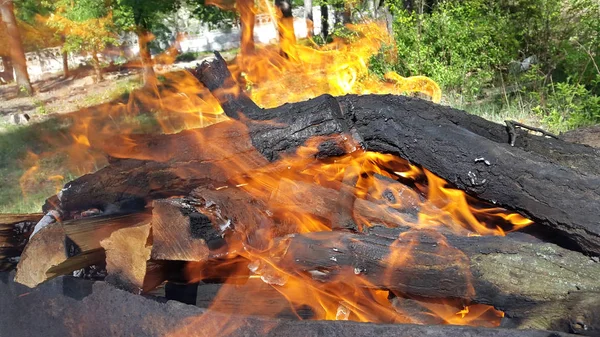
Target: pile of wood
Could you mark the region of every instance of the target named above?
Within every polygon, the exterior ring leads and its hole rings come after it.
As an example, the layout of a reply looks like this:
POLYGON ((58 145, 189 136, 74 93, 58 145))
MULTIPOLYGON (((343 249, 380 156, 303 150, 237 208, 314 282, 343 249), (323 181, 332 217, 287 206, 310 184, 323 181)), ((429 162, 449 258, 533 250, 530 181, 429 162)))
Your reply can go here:
MULTIPOLYGON (((395 306, 405 307, 424 302, 448 299, 464 304, 486 304, 504 312, 503 327, 532 328, 596 335, 600 333, 600 160, 597 149, 532 134, 512 123, 507 128, 459 111, 413 98, 392 96, 322 96, 309 101, 285 105, 272 109, 261 109, 241 91, 229 73, 223 59, 217 54, 216 60, 204 63, 192 72, 216 97, 231 120, 202 129, 184 131, 178 134, 140 138, 128 158, 113 158, 109 166, 68 183, 60 194, 49 199, 43 210, 59 212, 63 220, 50 223, 32 237, 21 256, 15 280, 31 287, 57 276, 98 265, 106 269, 106 281, 135 293, 147 293, 167 280, 191 281, 182 271, 199 264, 205 279, 224 277, 210 272, 223 258, 241 250, 275 250, 278 267, 291 273, 304 273, 325 282, 350 269, 368 281, 368 286, 396 293, 395 306), (394 155, 428 169, 477 200, 514 210, 535 221, 526 231, 505 236, 467 236, 448 231, 410 228, 423 197, 418 191, 403 186, 403 207, 385 207, 386 200, 357 196, 354 190, 356 181, 346 177, 329 184, 281 179, 258 195, 239 183, 240 177, 275 176, 288 167, 284 159, 316 136, 321 141, 310 155, 313 161, 326 161, 366 150, 394 155), (278 210, 298 207, 327 226, 328 230, 298 235, 298 224, 279 214, 278 210), (388 257, 394 253, 410 255, 410 263, 396 264, 388 257), (100 215, 81 217, 94 208, 100 215)), ((206 288, 199 287, 190 295, 182 295, 181 302, 210 303, 214 296, 202 297, 206 288)), ((526 330, 513 334, 527 336, 526 330)), ((392 190, 398 181, 389 181, 392 190)))

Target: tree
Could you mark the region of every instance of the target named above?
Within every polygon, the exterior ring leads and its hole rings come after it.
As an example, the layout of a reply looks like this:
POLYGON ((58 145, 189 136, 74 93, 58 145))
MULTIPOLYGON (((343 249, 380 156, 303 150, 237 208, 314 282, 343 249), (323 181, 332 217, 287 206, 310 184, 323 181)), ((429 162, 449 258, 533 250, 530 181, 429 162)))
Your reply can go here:
MULTIPOLYGON (((56 6, 61 2, 51 2, 44 0, 21 0, 16 3, 16 15, 22 35, 24 47, 26 51, 38 50, 51 47, 59 46, 64 46, 65 42, 65 35, 45 25, 44 19, 56 10, 56 6)), ((62 56, 64 77, 68 77, 68 53, 63 47, 62 56)))
POLYGON ((2 0, 0 3, 0 15, 4 24, 8 39, 9 48, 10 52, 10 56, 16 77, 17 84, 23 91, 29 95, 33 95, 33 91, 27 70, 26 58, 19 30, 17 26, 17 22, 14 13, 13 0, 2 0))
POLYGON ((108 44, 116 43, 117 39, 114 29, 110 9, 104 0, 79 0, 77 1, 63 0, 57 2, 57 9, 46 21, 49 26, 63 33, 65 38, 63 51, 82 52, 90 54, 92 58, 92 65, 95 71, 95 81, 102 81, 103 79, 101 64, 98 54, 105 49, 108 44))
POLYGON ((296 43, 295 33, 293 23, 292 4, 291 0, 275 0, 275 5, 278 10, 278 21, 277 25, 279 33, 281 52, 288 57, 294 58, 294 51, 293 47, 296 43))
POLYGON ((194 6, 193 13, 200 21, 207 23, 209 27, 232 23, 236 18, 235 10, 239 13, 239 17, 241 22, 241 56, 251 54, 255 51, 254 36, 254 31, 256 10, 254 0, 189 0, 190 4, 194 6))
POLYGON ((156 86, 156 76, 153 67, 153 63, 148 43, 153 39, 152 29, 161 23, 164 15, 177 10, 180 4, 180 0, 114 0, 113 5, 115 18, 115 22, 122 30, 135 32, 138 38, 139 52, 143 70, 143 80, 145 86, 156 86))
POLYGON ((305 18, 307 22, 307 32, 308 36, 313 36, 314 34, 313 14, 312 11, 313 4, 312 0, 304 0, 304 4, 305 18))

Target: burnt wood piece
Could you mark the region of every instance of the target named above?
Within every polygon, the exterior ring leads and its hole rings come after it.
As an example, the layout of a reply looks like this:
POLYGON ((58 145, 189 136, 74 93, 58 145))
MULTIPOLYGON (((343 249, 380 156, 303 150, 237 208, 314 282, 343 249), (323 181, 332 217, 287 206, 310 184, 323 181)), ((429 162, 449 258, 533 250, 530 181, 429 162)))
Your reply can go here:
POLYGON ((150 232, 152 223, 148 222, 138 225, 119 229, 115 231, 108 237, 99 242, 103 249, 104 248, 106 256, 106 266, 107 274, 105 281, 110 283, 120 288, 131 292, 137 294, 151 290, 151 287, 156 285, 153 276, 148 277, 151 281, 148 286, 145 281, 147 277, 147 271, 156 272, 155 270, 146 268, 150 260, 151 244, 150 232))
MULTIPOLYGON (((589 254, 600 255, 600 157, 597 150, 586 146, 521 133, 514 147, 509 144, 508 132, 504 137, 496 124, 458 110, 414 98, 389 95, 349 95, 337 98, 324 95, 311 100, 258 111, 251 104, 247 113, 239 107, 248 119, 241 119, 248 127, 253 144, 269 160, 275 160, 281 152, 291 151, 311 137, 333 135, 339 140, 346 141, 346 145, 336 142, 333 148, 327 141, 323 147, 351 150, 359 143, 367 150, 393 154, 421 165, 460 189, 478 198, 517 211, 533 220, 547 232, 560 236, 561 244, 572 245, 589 254)), ((235 96, 226 96, 207 79, 219 83, 229 82, 230 73, 223 71, 224 63, 223 58, 217 58, 197 68, 196 74, 220 101, 238 100, 240 106, 249 98, 241 91, 235 96)), ((239 116, 225 110, 232 119, 239 116)), ((337 152, 329 150, 328 155, 337 152)))
POLYGON ((43 216, 43 214, 36 213, 32 214, 0 214, 0 271, 8 271, 14 269, 25 246, 28 241, 29 236, 33 230, 36 224, 43 216))
POLYGON ((217 241, 221 238, 218 232, 213 226, 210 219, 205 215, 201 213, 183 199, 162 199, 153 201, 152 232, 153 237, 152 254, 152 258, 158 260, 203 261, 207 259, 209 255, 209 247, 206 242, 217 241))
MULTIPOLYGON (((317 184, 291 180, 283 178, 279 181, 279 185, 272 195, 269 205, 273 211, 284 210, 304 214, 309 214, 323 220, 329 227, 339 219, 344 217, 351 216, 363 226, 367 224, 382 224, 392 227, 401 226, 417 222, 416 217, 412 214, 412 210, 396 209, 380 202, 382 200, 374 201, 357 198, 353 200, 353 204, 340 208, 338 202, 341 192, 337 190, 321 186, 317 184), (346 216, 340 216, 339 213, 346 213, 346 216)), ((345 186, 341 185, 340 189, 345 186)))
POLYGON ((164 303, 117 289, 103 282, 96 282, 68 277, 60 277, 43 284, 35 291, 12 281, 14 274, 0 273, 0 296, 3 300, 0 310, 0 326, 4 334, 11 336, 36 337, 41 335, 50 336, 69 336, 75 331, 81 336, 105 336, 114 335, 116 330, 121 335, 145 337, 172 336, 190 336, 209 337, 226 335, 232 337, 253 337, 264 336, 273 337, 304 336, 327 337, 360 336, 399 337, 432 336, 461 337, 467 336, 490 337, 561 337, 576 336, 563 333, 537 330, 494 329, 457 326, 385 324, 376 324, 341 321, 293 321, 278 319, 266 319, 219 313, 171 301, 164 303))
POLYGON ((519 233, 510 234, 506 237, 468 237, 449 235, 444 236, 435 230, 409 230, 398 228, 392 229, 378 226, 368 229, 368 236, 343 232, 323 232, 303 234, 283 239, 286 254, 281 259, 280 267, 289 270, 309 271, 314 270, 322 271, 318 279, 325 281, 349 270, 366 278, 374 287, 391 290, 404 295, 438 299, 449 298, 462 299, 466 302, 491 305, 502 311, 520 328, 541 328, 565 331, 573 330, 571 325, 587 325, 587 334, 600 332, 600 285, 597 281, 600 277, 600 263, 582 254, 564 249, 550 243, 542 243, 525 234, 519 233))
POLYGON ((151 215, 147 212, 127 215, 93 217, 50 224, 31 237, 21 256, 17 269, 15 280, 29 287, 33 287, 47 280, 94 264, 104 262, 105 254, 100 242, 111 235, 115 231, 122 228, 150 223, 151 215))
POLYGON ((129 149, 129 158, 112 158, 110 164, 96 172, 82 176, 66 184, 61 193, 53 198, 49 198, 44 206, 46 210, 59 208, 66 213, 83 211, 92 208, 97 208, 103 211, 130 210, 140 209, 151 200, 174 196, 184 196, 197 186, 214 184, 219 186, 235 175, 266 165, 268 161, 254 148, 248 134, 246 126, 237 121, 227 121, 202 129, 188 130, 172 135, 158 135, 139 137, 135 145, 129 149))

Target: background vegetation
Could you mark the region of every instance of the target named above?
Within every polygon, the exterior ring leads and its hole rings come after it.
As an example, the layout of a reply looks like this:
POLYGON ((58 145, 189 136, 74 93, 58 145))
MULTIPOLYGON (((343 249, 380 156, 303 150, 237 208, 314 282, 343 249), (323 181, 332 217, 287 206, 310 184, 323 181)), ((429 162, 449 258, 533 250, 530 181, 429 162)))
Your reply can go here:
POLYGON ((596 0, 492 0, 435 1, 416 0, 412 1, 398 1, 388 4, 393 16, 393 29, 396 44, 385 48, 371 60, 371 68, 378 76, 391 69, 403 75, 428 75, 439 83, 449 104, 493 118, 532 116, 548 129, 558 132, 581 126, 600 123, 600 8, 600 2, 596 0), (397 58, 388 52, 392 48, 397 51, 397 58))

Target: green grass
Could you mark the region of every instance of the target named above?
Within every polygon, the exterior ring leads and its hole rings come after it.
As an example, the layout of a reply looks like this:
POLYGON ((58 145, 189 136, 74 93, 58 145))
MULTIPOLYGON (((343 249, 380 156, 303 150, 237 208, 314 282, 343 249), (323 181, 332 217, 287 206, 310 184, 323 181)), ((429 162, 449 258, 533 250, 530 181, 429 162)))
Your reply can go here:
POLYGON ((490 121, 503 124, 505 120, 514 120, 530 126, 542 128, 551 132, 555 132, 554 128, 543 121, 534 111, 535 103, 515 97, 494 96, 481 101, 468 101, 457 95, 446 95, 443 103, 481 117, 490 121))
POLYGON ((133 78, 128 78, 126 79, 122 79, 115 81, 115 85, 110 87, 110 88, 100 94, 94 94, 86 96, 82 101, 81 107, 85 107, 92 106, 124 97, 132 91, 137 88, 141 86, 139 79, 133 78))
MULTIPOLYGON (((30 165, 36 163, 35 161, 26 161, 29 151, 39 153, 50 150, 48 143, 44 140, 44 136, 50 133, 57 133, 67 127, 52 119, 38 124, 23 126, 11 126, 3 125, 0 130, 0 213, 18 213, 39 212, 45 199, 56 192, 56 183, 52 181, 42 182, 26 193, 21 192, 20 179, 30 165)), ((45 160, 37 163, 40 168, 35 176, 62 174, 67 177, 71 175, 65 168, 64 162, 60 160, 45 160)))

